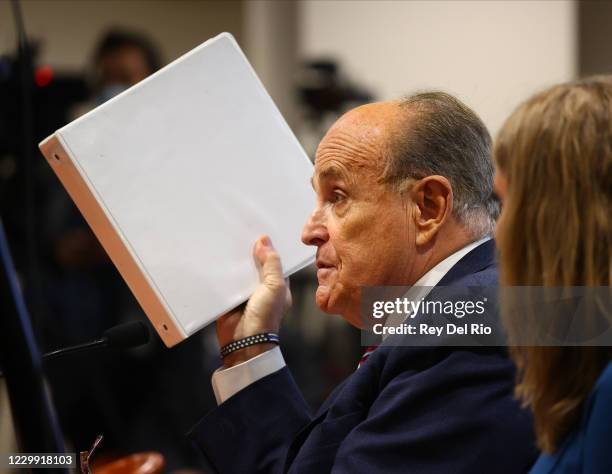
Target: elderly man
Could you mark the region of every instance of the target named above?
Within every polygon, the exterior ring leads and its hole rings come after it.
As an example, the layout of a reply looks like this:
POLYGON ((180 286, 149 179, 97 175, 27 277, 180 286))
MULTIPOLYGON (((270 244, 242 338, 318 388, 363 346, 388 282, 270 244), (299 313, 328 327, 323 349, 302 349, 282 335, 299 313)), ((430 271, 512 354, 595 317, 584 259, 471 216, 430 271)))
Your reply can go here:
MULTIPOLYGON (((434 347, 392 347, 384 344, 366 354, 359 369, 336 389, 312 418, 272 338, 263 335, 254 341, 246 337, 277 332, 290 297, 282 276, 281 265, 269 239, 264 237, 255 245, 255 256, 261 267, 262 282, 245 307, 221 318, 216 326, 221 347, 230 344, 221 369, 212 378, 219 406, 195 426, 191 436, 219 473, 459 473, 525 473, 534 458, 531 420, 512 398, 513 368, 502 350, 434 347), (245 347, 230 345, 240 339, 245 347)), ((360 291, 365 286, 400 285, 496 285, 492 234, 498 205, 492 195, 492 165, 489 157, 490 135, 473 111, 445 93, 422 93, 401 101, 370 104, 348 112, 332 126, 318 148, 312 182, 318 202, 303 231, 303 242, 317 247, 317 305, 326 312, 340 315, 354 325, 361 328, 360 291)))

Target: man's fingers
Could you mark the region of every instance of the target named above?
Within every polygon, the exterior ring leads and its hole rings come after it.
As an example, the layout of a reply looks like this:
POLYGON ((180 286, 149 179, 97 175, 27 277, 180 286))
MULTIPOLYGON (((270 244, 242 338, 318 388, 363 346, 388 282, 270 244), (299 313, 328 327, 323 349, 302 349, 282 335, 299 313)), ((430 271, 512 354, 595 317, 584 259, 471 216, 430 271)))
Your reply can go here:
POLYGON ((283 277, 281 261, 279 255, 272 250, 268 252, 266 260, 263 265, 261 273, 262 281, 266 286, 281 287, 285 287, 285 281, 283 277))
POLYGON ((275 251, 269 237, 263 235, 256 243, 254 250, 254 254, 256 262, 257 263, 261 282, 270 287, 277 288, 285 285, 282 272, 282 267, 279 255, 275 251))
POLYGON ((269 251, 274 250, 270 238, 267 236, 262 236, 256 241, 253 252, 258 269, 262 270, 261 269, 265 262, 269 251))

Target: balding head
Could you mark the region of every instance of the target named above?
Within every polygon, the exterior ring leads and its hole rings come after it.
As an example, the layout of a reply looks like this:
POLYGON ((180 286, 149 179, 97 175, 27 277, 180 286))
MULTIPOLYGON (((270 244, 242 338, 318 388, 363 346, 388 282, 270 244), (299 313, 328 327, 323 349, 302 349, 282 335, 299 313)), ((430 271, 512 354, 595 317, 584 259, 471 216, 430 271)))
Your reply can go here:
POLYGON ((329 156, 339 152, 345 155, 347 162, 359 167, 374 172, 382 173, 387 164, 393 145, 398 125, 404 122, 407 114, 397 102, 380 102, 360 106, 346 113, 335 122, 322 140, 317 151, 316 161, 325 161, 329 156))

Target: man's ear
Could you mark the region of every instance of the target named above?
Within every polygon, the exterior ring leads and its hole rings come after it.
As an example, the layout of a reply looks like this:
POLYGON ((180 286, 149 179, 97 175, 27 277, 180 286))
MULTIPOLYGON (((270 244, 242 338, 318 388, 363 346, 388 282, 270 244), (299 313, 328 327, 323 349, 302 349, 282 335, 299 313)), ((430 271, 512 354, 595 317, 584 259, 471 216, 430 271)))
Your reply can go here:
POLYGON ((416 228, 416 244, 420 246, 428 244, 433 238, 450 215, 452 211, 453 203, 453 197, 452 188, 447 178, 437 175, 432 175, 415 182, 411 190, 411 197, 416 206, 415 220, 416 228))

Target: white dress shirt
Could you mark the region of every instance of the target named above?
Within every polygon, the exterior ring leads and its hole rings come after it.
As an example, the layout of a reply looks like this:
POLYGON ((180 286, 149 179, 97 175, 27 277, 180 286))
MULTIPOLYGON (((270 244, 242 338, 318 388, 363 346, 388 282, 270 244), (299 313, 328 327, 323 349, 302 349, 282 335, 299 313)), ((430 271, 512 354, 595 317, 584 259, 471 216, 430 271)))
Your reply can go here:
MULTIPOLYGON (((212 385, 217 403, 221 404, 229 398, 256 381, 281 369, 286 365, 279 347, 275 347, 249 360, 226 369, 219 368, 212 374, 212 385)), ((416 295, 418 299, 427 295, 431 288, 435 286, 454 265, 473 249, 491 238, 487 237, 471 243, 452 254, 437 264, 425 274, 413 285, 420 293, 416 295)))

